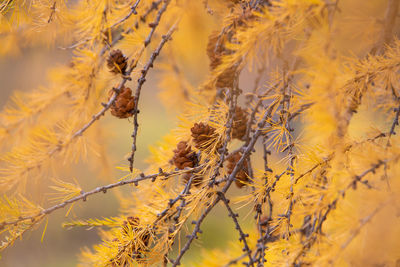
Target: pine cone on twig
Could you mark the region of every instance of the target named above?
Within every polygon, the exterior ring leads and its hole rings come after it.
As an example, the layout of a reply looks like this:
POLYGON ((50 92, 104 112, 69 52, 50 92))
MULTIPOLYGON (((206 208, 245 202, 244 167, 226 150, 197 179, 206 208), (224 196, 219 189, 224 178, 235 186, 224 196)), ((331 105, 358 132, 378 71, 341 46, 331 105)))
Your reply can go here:
POLYGON ((194 151, 192 151, 190 145, 189 147, 186 141, 182 141, 177 144, 177 149, 174 150, 174 156, 172 160, 173 164, 179 169, 183 169, 187 167, 193 168, 197 163, 197 156, 194 151))
POLYGON ((127 59, 119 49, 115 50, 112 50, 107 60, 107 65, 111 72, 116 73, 116 74, 120 73, 124 74, 126 70, 127 66, 127 59))
MULTIPOLYGON (((189 147, 186 141, 182 141, 178 143, 177 147, 178 148, 174 150, 174 156, 172 160, 173 164, 179 169, 185 169, 183 168, 188 167, 192 168, 195 167, 198 163, 198 159, 196 154, 193 150, 192 152, 190 145, 189 147)), ((183 183, 186 184, 194 174, 192 172, 188 173, 184 173, 182 176, 183 183)), ((202 177, 200 176, 196 176, 192 181, 192 185, 198 186, 200 185, 202 181, 202 177)))
MULTIPOLYGON (((132 92, 130 88, 126 87, 122 87, 119 93, 111 107, 111 114, 119 118, 127 118, 133 115, 133 111, 135 107, 135 99, 132 95, 132 92)), ((109 97, 113 96, 114 90, 110 90, 109 95, 109 97)))
MULTIPOLYGON (((247 176, 248 170, 248 166, 246 161, 245 160, 240 171, 238 171, 235 178, 235 182, 238 187, 241 188, 246 185, 249 181, 248 174, 247 176)), ((238 152, 232 154, 227 157, 227 171, 229 175, 232 173, 235 167, 242 156, 242 153, 238 152)))
POLYGON ((205 123, 201 122, 199 123, 195 123, 193 127, 191 129, 193 140, 195 143, 195 147, 201 150, 203 150, 209 147, 212 143, 213 136, 215 135, 215 128, 212 127, 205 123))
POLYGON ((232 131, 232 138, 235 138, 240 140, 244 137, 246 133, 248 120, 246 111, 240 107, 236 107, 236 108, 233 120, 232 131))

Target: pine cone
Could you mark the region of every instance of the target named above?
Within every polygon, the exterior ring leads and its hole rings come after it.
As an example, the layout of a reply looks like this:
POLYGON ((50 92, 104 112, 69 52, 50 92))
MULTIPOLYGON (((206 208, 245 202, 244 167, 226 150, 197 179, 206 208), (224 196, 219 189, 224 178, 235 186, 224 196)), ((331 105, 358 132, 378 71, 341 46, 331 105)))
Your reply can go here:
MULTIPOLYGON (((127 118, 133 115, 132 111, 134 110, 135 104, 135 99, 132 95, 132 92, 130 88, 126 87, 122 87, 120 92, 119 94, 114 102, 111 107, 111 114, 119 118, 127 118)), ((110 90, 109 94, 110 98, 113 94, 113 90, 110 90)))
POLYGON ((178 148, 174 150, 174 156, 172 160, 174 165, 179 169, 183 169, 187 167, 193 168, 197 163, 197 156, 194 151, 192 151, 190 145, 189 147, 186 141, 182 141, 178 143, 177 147, 178 148))
POLYGON ((119 49, 111 51, 111 52, 107 60, 107 65, 111 72, 113 72, 117 74, 120 73, 124 74, 126 70, 127 66, 127 59, 119 49))
POLYGON ((195 147, 202 150, 205 149, 211 145, 211 141, 215 132, 215 128, 212 127, 205 123, 201 122, 199 123, 195 123, 193 127, 191 129, 192 134, 190 135, 192 136, 195 143, 195 147))
MULTIPOLYGON (((249 180, 249 179, 247 175, 248 171, 248 166, 246 161, 244 161, 243 165, 241 170, 238 171, 235 178, 235 182, 238 187, 241 188, 247 184, 249 180)), ((227 165, 227 171, 229 175, 232 173, 237 163, 240 159, 242 157, 242 153, 238 152, 237 152, 233 154, 232 154, 227 157, 228 164, 227 165)))
POLYGON ((240 140, 244 137, 246 133, 248 120, 247 117, 246 111, 240 107, 236 107, 235 113, 233 121, 232 130, 232 137, 240 140))

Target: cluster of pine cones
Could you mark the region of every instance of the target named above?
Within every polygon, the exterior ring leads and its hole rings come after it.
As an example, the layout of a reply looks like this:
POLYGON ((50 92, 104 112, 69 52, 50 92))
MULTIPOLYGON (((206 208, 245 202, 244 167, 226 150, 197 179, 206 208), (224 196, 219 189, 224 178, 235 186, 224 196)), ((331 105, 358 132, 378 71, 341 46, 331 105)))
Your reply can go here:
MULTIPOLYGON (((123 86, 120 90, 118 95, 113 103, 110 108, 112 115, 121 119, 131 117, 135 108, 135 99, 132 95, 132 91, 130 88, 123 86)), ((117 50, 112 50, 107 60, 107 65, 111 72, 117 74, 119 73, 124 75, 127 67, 127 59, 119 49, 117 50)), ((109 91, 109 99, 113 95, 114 91, 113 89, 109 91)))
MULTIPOLYGON (((204 122, 195 123, 191 130, 191 134, 194 145, 198 150, 203 151, 208 150, 211 146, 216 145, 217 150, 221 147, 221 143, 215 144, 217 139, 216 129, 204 122)), ((127 118, 133 115, 135 108, 135 99, 130 88, 123 86, 116 98, 111 107, 111 114, 119 118, 127 118)), ((212 70, 216 69, 221 63, 222 56, 231 53, 224 45, 228 37, 226 34, 221 35, 216 32, 210 36, 207 48, 207 53, 211 61, 210 66, 212 70)), ((186 141, 182 141, 177 144, 177 147, 174 151, 172 162, 178 169, 182 170, 187 167, 192 168, 196 167, 199 161, 198 156, 191 148, 186 141)), ((232 137, 241 140, 245 137, 247 128, 247 115, 244 109, 237 107, 234 115, 232 129, 232 137)), ((119 49, 111 51, 107 61, 107 65, 111 72, 118 74, 125 74, 128 65, 127 59, 119 49)), ((236 67, 232 67, 224 71, 218 78, 217 83, 217 87, 233 87, 233 78, 236 72, 236 67)), ((236 184, 240 187, 244 186, 247 181, 247 163, 244 163, 243 168, 237 175, 236 180, 236 184)), ((183 175, 183 180, 186 184, 193 176, 192 183, 197 186, 202 183, 202 177, 192 173, 187 173, 183 175)), ((230 175, 238 160, 241 156, 237 153, 227 158, 228 164, 227 168, 230 175)), ((128 219, 123 225, 137 226, 139 218, 134 217, 128 217, 128 219)), ((114 91, 110 89, 109 98, 113 95, 114 91)))
MULTIPOLYGON (((204 122, 195 123, 191 130, 191 134, 194 145, 198 150, 203 151, 208 149, 217 142, 219 142, 216 133, 216 129, 204 122)), ((175 149, 173 158, 171 162, 179 169, 182 170, 187 167, 192 168, 196 167, 200 161, 195 151, 192 150, 187 141, 182 141, 177 144, 177 148, 175 149)), ((245 137, 247 128, 247 115, 245 110, 239 107, 237 107, 234 115, 232 129, 232 137, 241 140, 245 137)), ((247 168, 247 163, 245 162, 241 171, 239 171, 236 177, 236 185, 241 188, 248 182, 247 168)), ((227 159, 228 165, 227 163, 228 174, 231 174, 241 156, 240 154, 232 154, 227 159)), ((184 184, 188 182, 190 178, 194 175, 192 183, 198 186, 202 183, 202 177, 192 173, 187 173, 183 175, 184 184)), ((216 145, 217 149, 222 147, 220 143, 216 145)))

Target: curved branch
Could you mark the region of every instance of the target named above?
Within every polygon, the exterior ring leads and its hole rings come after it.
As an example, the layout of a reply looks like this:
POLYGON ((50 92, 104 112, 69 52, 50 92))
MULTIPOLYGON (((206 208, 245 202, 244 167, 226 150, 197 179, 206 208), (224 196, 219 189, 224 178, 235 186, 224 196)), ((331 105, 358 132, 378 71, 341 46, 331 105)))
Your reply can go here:
POLYGON ((50 214, 56 210, 63 208, 69 204, 71 204, 80 200, 86 201, 88 196, 103 192, 104 194, 110 189, 126 185, 133 184, 137 186, 139 182, 146 180, 152 180, 153 182, 159 177, 163 175, 164 179, 183 173, 187 173, 200 170, 204 166, 197 166, 199 167, 184 170, 174 171, 169 173, 165 173, 160 169, 159 173, 148 175, 140 174, 139 177, 133 179, 125 180, 110 184, 98 187, 90 191, 86 192, 82 191, 80 195, 48 208, 43 210, 36 215, 28 216, 22 216, 15 220, 6 222, 0 222, 0 229, 1 229, 8 225, 14 225, 20 222, 29 220, 33 220, 41 216, 50 214))

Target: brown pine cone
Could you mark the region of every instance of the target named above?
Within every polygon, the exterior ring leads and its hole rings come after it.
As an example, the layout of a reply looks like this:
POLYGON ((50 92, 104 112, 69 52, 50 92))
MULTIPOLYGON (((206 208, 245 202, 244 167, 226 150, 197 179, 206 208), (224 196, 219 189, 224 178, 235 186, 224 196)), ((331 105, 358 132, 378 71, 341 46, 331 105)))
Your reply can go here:
POLYGON ((179 169, 183 169, 187 167, 193 168, 197 163, 197 156, 194 151, 192 151, 190 145, 189 147, 186 141, 182 141, 177 144, 177 149, 174 150, 174 156, 172 160, 174 165, 179 169))
POLYGON ((211 144, 211 138, 212 140, 214 133, 215 135, 215 128, 212 127, 205 123, 201 122, 199 123, 195 123, 193 127, 191 129, 192 134, 190 135, 192 136, 195 143, 195 147, 201 150, 208 148, 211 144))
MULTIPOLYGON (((246 161, 244 161, 243 165, 241 170, 238 171, 235 178, 235 182, 238 187, 241 188, 247 184, 249 180, 248 175, 247 177, 248 170, 248 166, 246 161)), ((229 175, 232 173, 237 163, 240 159, 242 157, 242 153, 238 152, 235 153, 230 155, 227 158, 228 163, 227 164, 227 171, 229 175)))
POLYGON ((124 74, 126 70, 127 66, 127 59, 119 49, 115 50, 112 50, 107 60, 107 65, 111 72, 113 72, 117 74, 120 73, 124 74))
POLYGON ((240 140, 244 137, 246 133, 248 120, 246 111, 240 107, 236 107, 235 113, 233 121, 232 130, 232 138, 235 138, 240 140))
MULTIPOLYGON (((111 110, 111 114, 119 118, 127 118, 133 115, 133 111, 135 106, 135 99, 132 95, 132 92, 130 88, 126 87, 122 87, 120 92, 113 104, 112 103, 111 110)), ((110 98, 113 94, 113 90, 110 90, 109 95, 110 98)))

